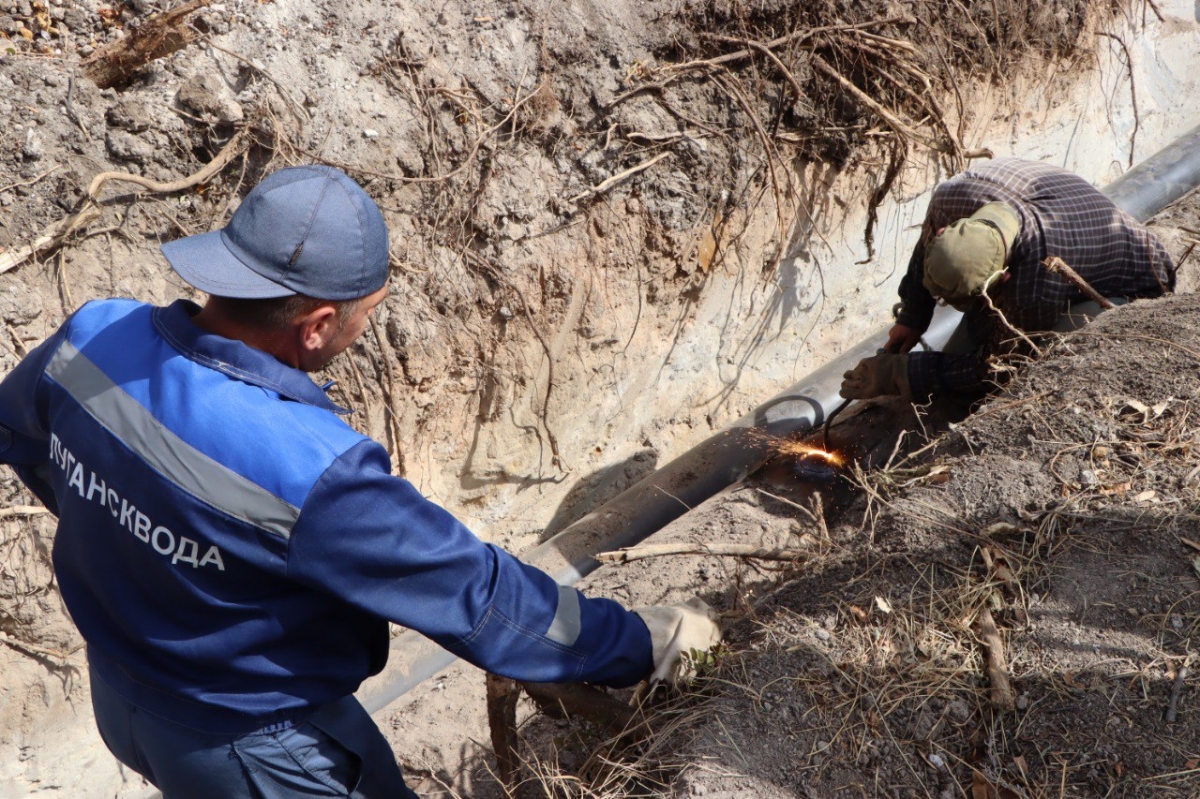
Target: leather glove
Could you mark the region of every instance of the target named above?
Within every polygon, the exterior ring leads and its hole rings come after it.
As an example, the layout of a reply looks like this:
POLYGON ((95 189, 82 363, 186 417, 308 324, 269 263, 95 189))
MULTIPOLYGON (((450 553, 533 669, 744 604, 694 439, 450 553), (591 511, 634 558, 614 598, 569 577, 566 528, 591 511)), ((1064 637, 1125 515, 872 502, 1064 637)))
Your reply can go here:
POLYGON ((908 378, 908 354, 883 353, 863 359, 851 370, 845 373, 839 394, 845 399, 869 399, 881 396, 897 395, 910 400, 912 396, 908 378))
POLYGON ((708 652, 720 642, 721 634, 717 614, 700 598, 693 598, 684 603, 667 606, 656 606, 633 609, 645 623, 651 634, 653 649, 654 670, 650 678, 651 683, 666 681, 673 685, 689 681, 695 676, 694 655, 708 652))

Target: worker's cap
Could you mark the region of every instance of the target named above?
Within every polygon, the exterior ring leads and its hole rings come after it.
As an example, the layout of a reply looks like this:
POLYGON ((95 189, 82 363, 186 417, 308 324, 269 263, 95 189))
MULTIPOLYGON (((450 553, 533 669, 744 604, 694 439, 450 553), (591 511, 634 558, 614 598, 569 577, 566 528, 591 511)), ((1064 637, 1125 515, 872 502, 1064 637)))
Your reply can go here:
POLYGON ((326 166, 301 166, 282 169, 266 177, 247 195, 225 228, 169 242, 160 248, 174 269, 187 283, 209 294, 231 298, 264 299, 301 294, 323 300, 342 301, 362 298, 384 287, 388 276, 388 235, 384 218, 376 204, 357 183, 339 170, 326 166))
POLYGON ((929 243, 925 252, 923 285, 934 295, 957 307, 968 304, 983 293, 990 284, 1005 268, 1009 251, 1020 231, 1020 221, 1015 211, 1004 202, 992 202, 983 206, 968 218, 960 219, 948 226, 929 243))

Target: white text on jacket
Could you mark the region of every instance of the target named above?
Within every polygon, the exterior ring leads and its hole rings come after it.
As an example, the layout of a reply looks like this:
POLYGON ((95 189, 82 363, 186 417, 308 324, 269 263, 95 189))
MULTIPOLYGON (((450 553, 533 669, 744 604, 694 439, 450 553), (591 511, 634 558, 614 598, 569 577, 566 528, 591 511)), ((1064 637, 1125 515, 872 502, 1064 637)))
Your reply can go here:
POLYGON ((165 526, 154 525, 151 519, 122 497, 94 472, 87 471, 70 450, 64 447, 57 435, 52 433, 50 440, 50 460, 67 475, 67 488, 75 489, 80 497, 88 501, 93 501, 106 508, 116 520, 139 540, 152 546, 157 553, 164 556, 170 555, 172 565, 179 562, 190 564, 194 568, 215 564, 220 571, 225 571, 219 547, 211 546, 199 560, 199 543, 185 536, 178 536, 165 526))

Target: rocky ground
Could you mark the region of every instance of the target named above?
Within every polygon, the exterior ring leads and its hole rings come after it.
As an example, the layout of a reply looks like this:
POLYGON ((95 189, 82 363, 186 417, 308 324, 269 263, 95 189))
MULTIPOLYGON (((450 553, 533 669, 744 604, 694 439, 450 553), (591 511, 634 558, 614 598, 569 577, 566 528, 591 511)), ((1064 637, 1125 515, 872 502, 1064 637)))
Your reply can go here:
MULTIPOLYGON (((331 372, 362 429, 388 444, 399 472, 470 521, 491 522, 496 541, 524 550, 781 387, 754 359, 775 328, 810 330, 797 342, 815 353, 857 333, 848 321, 879 304, 851 287, 880 277, 857 263, 840 276, 812 270, 792 295, 779 257, 825 234, 794 219, 811 207, 850 202, 827 188, 849 173, 870 221, 853 238, 871 241, 875 209, 891 190, 919 191, 975 154, 958 137, 980 112, 972 93, 987 85, 1016 93, 1017 75, 1086 73, 1097 32, 1115 18, 1133 26, 1183 25, 1151 4, 1039 2, 1012 4, 717 2, 350 4, 295 0, 190 3, 0 0, 0 267, 0 370, 5 371, 86 299, 120 294, 158 303, 189 294, 155 255, 158 242, 218 225, 261 174, 288 163, 323 161, 347 169, 381 202, 393 233, 393 293, 371 335, 331 372), (29 254, 25 245, 73 218, 71 236, 29 254), (153 25, 168 10, 183 15, 160 36, 153 25)), ((794 562, 676 554, 602 568, 584 588, 638 605, 702 595, 726 617, 727 649, 692 694, 650 696, 643 729, 617 739, 585 719, 555 719, 521 700, 522 795, 891 796, 1188 796, 1200 793, 1193 679, 1198 580, 1196 299, 1189 294, 1123 307, 1052 347, 1001 394, 975 408, 866 403, 849 410, 833 437, 854 462, 829 486, 800 482, 786 456, 656 534, 654 544, 740 543, 802 551, 794 562)), ((81 644, 62 609, 48 564, 54 523, 10 477, 0 487, 0 795, 141 796, 146 787, 116 769, 92 732, 81 644)), ((498 796, 479 673, 459 666, 380 718, 422 795, 498 796)), ((1194 288, 1198 208, 1194 197, 1160 215, 1157 228, 1184 265, 1182 288, 1194 288)))

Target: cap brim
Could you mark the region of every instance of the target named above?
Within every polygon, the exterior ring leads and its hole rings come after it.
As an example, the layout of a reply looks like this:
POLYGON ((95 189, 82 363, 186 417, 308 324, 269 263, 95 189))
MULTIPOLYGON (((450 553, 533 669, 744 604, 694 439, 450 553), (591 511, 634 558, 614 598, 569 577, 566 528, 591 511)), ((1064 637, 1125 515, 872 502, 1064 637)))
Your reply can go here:
POLYGON ((225 246, 221 229, 207 233, 195 235, 163 244, 161 250, 174 270, 190 285, 208 294, 225 297, 248 299, 266 299, 295 295, 295 291, 265 278, 245 265, 225 246))

